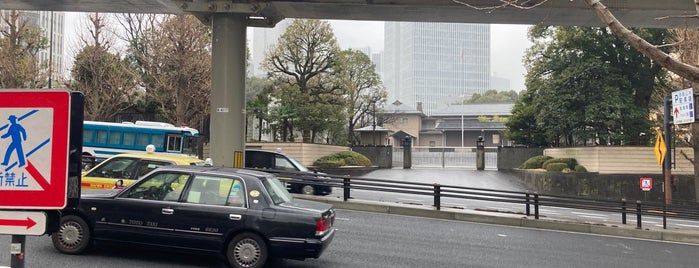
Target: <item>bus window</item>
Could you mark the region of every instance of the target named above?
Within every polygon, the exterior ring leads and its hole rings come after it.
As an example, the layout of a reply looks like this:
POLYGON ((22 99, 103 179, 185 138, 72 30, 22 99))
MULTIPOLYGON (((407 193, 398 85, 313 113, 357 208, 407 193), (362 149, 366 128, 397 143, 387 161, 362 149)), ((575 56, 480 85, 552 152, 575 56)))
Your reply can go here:
POLYGON ((135 133, 129 132, 125 132, 123 138, 123 144, 126 145, 135 145, 135 133))
POLYGON ((101 144, 107 144, 107 131, 105 130, 97 130, 97 136, 95 142, 101 144))
MULTIPOLYGON (((151 144, 152 144, 157 148, 163 148, 164 146, 164 135, 157 134, 153 134, 152 136, 151 134, 151 144)), ((159 150, 164 150, 162 149, 161 149, 159 150)))
POLYGON ((83 132, 83 142, 92 142, 93 140, 93 131, 88 129, 84 129, 83 132))
POLYGON ((184 139, 184 145, 182 151, 182 153, 186 154, 193 155, 197 153, 197 137, 185 136, 184 139))
POLYGON ((141 133, 137 135, 137 141, 136 145, 139 147, 141 147, 145 148, 149 143, 149 134, 141 133))
POLYGON ((116 131, 112 131, 109 135, 109 144, 114 145, 122 144, 121 143, 121 134, 123 133, 116 131))
POLYGON ((168 135, 167 147, 167 151, 172 152, 179 152, 181 151, 182 137, 178 135, 168 135))

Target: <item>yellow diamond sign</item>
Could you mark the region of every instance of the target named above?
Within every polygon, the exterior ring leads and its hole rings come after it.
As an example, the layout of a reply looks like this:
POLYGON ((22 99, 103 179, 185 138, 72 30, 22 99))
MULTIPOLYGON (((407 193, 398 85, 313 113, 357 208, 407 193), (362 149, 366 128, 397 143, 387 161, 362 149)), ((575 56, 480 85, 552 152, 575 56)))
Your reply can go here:
POLYGON ((659 130, 657 136, 654 149, 655 155, 659 165, 660 166, 662 167, 667 150, 665 142, 662 133, 663 132, 659 130))

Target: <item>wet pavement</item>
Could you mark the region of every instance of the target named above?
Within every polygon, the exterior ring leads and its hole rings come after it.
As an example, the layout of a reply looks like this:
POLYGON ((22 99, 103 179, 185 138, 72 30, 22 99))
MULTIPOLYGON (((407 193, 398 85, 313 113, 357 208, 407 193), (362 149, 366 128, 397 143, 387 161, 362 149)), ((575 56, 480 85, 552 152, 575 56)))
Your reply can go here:
POLYGON ((527 187, 520 179, 513 175, 503 172, 492 170, 485 170, 481 171, 470 169, 446 168, 413 168, 409 169, 397 168, 391 169, 379 169, 359 177, 364 178, 371 178, 402 181, 409 182, 432 183, 437 183, 443 185, 448 185, 488 189, 527 192, 527 187))

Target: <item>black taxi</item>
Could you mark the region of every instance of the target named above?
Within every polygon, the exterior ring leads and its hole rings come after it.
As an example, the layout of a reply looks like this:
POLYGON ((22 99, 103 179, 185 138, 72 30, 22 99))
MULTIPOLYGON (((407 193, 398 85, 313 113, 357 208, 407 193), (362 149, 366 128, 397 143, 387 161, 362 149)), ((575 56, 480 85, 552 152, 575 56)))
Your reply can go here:
POLYGON ((334 226, 335 211, 331 204, 294 199, 274 175, 258 171, 218 167, 182 166, 167 166, 156 169, 125 189, 106 193, 83 195, 77 207, 62 210, 61 221, 58 231, 51 234, 54 247, 61 252, 69 254, 81 254, 95 241, 103 241, 138 244, 201 253, 209 253, 221 256, 233 267, 262 267, 270 257, 295 259, 318 258, 332 241, 336 230, 334 226))

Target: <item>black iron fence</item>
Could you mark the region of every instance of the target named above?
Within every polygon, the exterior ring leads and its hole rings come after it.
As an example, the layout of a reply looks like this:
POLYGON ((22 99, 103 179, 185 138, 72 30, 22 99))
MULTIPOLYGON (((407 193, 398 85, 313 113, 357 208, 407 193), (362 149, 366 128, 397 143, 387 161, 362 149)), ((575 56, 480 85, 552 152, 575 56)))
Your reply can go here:
POLYGON ((699 205, 684 205, 668 204, 620 199, 622 200, 596 199, 573 196, 545 194, 526 192, 498 190, 426 183, 407 182, 370 178, 359 178, 347 176, 338 176, 319 173, 314 174, 290 172, 278 172, 271 170, 261 170, 267 172, 274 173, 279 177, 291 182, 314 185, 324 185, 342 189, 343 200, 347 202, 351 197, 352 190, 361 190, 381 192, 389 192, 410 195, 433 196, 433 206, 439 211, 442 207, 442 198, 450 198, 521 204, 524 212, 527 216, 533 216, 537 220, 541 215, 541 207, 552 207, 578 209, 619 213, 621 217, 621 223, 626 225, 628 217, 636 217, 637 228, 642 228, 642 216, 655 216, 663 218, 663 228, 667 228, 667 218, 673 218, 695 220, 699 220, 699 205))

